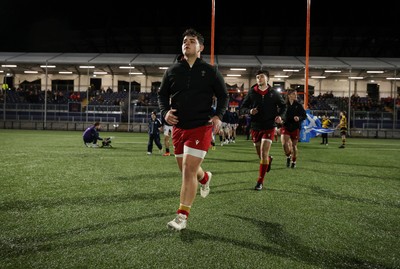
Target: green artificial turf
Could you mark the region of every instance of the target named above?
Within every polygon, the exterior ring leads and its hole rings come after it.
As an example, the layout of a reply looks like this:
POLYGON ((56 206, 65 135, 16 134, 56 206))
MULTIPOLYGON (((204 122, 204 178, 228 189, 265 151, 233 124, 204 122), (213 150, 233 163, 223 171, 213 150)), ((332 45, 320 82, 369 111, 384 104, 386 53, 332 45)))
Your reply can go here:
POLYGON ((251 142, 240 136, 236 139, 236 143, 217 147, 206 155, 203 167, 213 173, 210 195, 204 199, 198 194, 193 205, 186 230, 174 232, 167 229, 166 223, 174 218, 178 205, 181 178, 174 157, 162 157, 156 146, 152 156, 147 155, 147 133, 101 133, 102 137, 115 136, 111 148, 87 148, 83 145, 81 132, 11 130, 0 130, 0 268, 400 268, 400 140, 348 138, 346 149, 339 149, 340 138, 329 138, 329 146, 320 145, 321 138, 317 137, 306 143, 300 143, 297 169, 286 168, 286 161, 280 143, 274 143, 271 150, 274 160, 262 191, 253 191, 258 174, 258 159, 251 142))

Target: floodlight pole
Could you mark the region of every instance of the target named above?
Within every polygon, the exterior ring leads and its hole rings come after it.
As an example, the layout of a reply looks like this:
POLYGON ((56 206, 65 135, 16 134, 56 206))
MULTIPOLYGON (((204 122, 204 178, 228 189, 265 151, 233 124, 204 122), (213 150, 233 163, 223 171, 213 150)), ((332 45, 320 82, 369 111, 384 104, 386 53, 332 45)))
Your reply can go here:
POLYGON ((210 61, 211 65, 214 65, 214 53, 215 29, 215 0, 212 0, 212 7, 211 24, 211 42, 210 57, 210 61))
MULTIPOLYGON (((128 125, 127 132, 131 131, 130 130, 130 126, 131 120, 130 122, 131 116, 131 79, 132 81, 131 76, 132 76, 131 72, 132 74, 131 67, 131 61, 129 64, 129 84, 128 91, 129 89, 128 94, 128 125)), ((133 131, 133 126, 132 129, 133 131)))
POLYGON ((87 91, 87 98, 86 113, 86 121, 88 124, 89 115, 89 111, 90 95, 89 97, 90 93, 90 87, 91 87, 90 83, 89 68, 87 68, 88 86, 89 84, 87 91))
POLYGON ((305 77, 304 96, 304 108, 307 109, 308 109, 308 87, 309 67, 309 47, 310 27, 310 12, 311 0, 307 0, 307 13, 306 32, 306 58, 305 73, 305 77))
MULTIPOLYGON (((351 133, 350 125, 351 117, 351 87, 352 81, 353 80, 349 79, 349 83, 348 98, 348 102, 347 117, 347 124, 348 132, 347 132, 350 137, 351 133)), ((353 81, 354 87, 355 88, 356 86, 356 80, 353 81)), ((350 76, 352 71, 350 68, 350 76)))
POLYGON ((394 72, 394 78, 395 78, 394 82, 392 82, 393 95, 391 95, 393 98, 393 129, 395 129, 396 128, 397 112, 398 109, 396 108, 397 90, 397 69, 395 69, 394 72))
POLYGON ((4 84, 6 84, 6 73, 3 77, 2 89, 4 101, 3 99, 3 119, 4 123, 6 119, 6 103, 7 93, 7 89, 5 89, 4 84))
POLYGON ((44 122, 43 129, 47 129, 47 99, 48 95, 47 91, 48 85, 48 62, 46 59, 45 76, 45 92, 44 109, 44 122))

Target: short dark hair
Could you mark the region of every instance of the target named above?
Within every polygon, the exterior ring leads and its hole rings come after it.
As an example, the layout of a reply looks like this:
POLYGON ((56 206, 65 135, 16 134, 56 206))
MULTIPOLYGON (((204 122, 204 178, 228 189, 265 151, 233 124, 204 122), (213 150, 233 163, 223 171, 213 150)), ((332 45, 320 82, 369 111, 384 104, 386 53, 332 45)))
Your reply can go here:
POLYGON ((256 72, 256 76, 262 74, 266 75, 269 79, 269 72, 266 70, 261 69, 256 72))
POLYGON ((183 38, 186 36, 188 36, 197 37, 198 41, 199 41, 200 45, 204 45, 204 37, 198 32, 192 28, 188 28, 190 29, 186 29, 182 35, 182 39, 183 38))

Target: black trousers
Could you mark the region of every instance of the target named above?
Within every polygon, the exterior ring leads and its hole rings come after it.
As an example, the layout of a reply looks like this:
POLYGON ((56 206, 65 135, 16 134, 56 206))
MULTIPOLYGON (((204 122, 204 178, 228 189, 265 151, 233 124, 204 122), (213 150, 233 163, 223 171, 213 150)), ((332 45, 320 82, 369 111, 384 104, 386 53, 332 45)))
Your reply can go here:
POLYGON ((96 144, 98 140, 99 139, 92 137, 94 138, 92 138, 88 140, 84 140, 84 143, 91 143, 96 144))
POLYGON ((153 142, 155 143, 157 147, 161 150, 162 149, 162 145, 160 141, 160 136, 158 133, 157 135, 153 134, 149 134, 149 138, 147 148, 147 152, 152 152, 153 148, 153 142))
POLYGON ((328 134, 327 133, 323 133, 321 134, 322 138, 322 143, 324 144, 328 144, 328 134))

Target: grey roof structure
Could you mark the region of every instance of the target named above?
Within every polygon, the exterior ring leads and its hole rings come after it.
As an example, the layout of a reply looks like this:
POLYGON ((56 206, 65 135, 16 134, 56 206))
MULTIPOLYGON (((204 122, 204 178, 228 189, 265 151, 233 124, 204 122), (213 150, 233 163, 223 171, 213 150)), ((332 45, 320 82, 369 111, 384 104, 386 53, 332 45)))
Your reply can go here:
MULTIPOLYGON (((57 66, 46 71, 55 74, 61 71, 70 71, 74 73, 78 73, 87 74, 78 66, 88 65, 94 66, 93 70, 106 72, 109 74, 127 74, 127 70, 119 68, 122 66, 128 67, 131 66, 133 70, 141 72, 145 75, 152 76, 162 76, 164 70, 158 67, 167 67, 176 61, 178 55, 174 54, 133 54, 101 53, 33 53, 11 52, 0 52, 0 71, 16 74, 21 74, 28 70, 32 71, 45 72, 43 65, 53 65, 57 66), (12 64, 18 67, 3 67, 12 64)), ((310 76, 315 75, 324 75, 328 78, 347 78, 350 76, 362 76, 366 79, 373 78, 377 80, 395 76, 400 68, 400 58, 342 57, 310 57, 308 65, 310 76), (379 71, 384 71, 380 74, 370 74, 366 72, 370 70, 379 71), (325 73, 325 70, 340 70, 340 73, 325 73)), ((256 70, 261 69, 268 69, 272 75, 280 74, 290 76, 287 78, 304 78, 306 63, 306 58, 303 56, 279 56, 235 55, 216 55, 214 63, 219 68, 223 75, 234 73, 241 74, 242 77, 253 77, 256 70), (243 68, 247 70, 232 71, 231 68, 243 68), (298 72, 288 71, 282 71, 285 69, 297 69, 298 72)), ((203 59, 210 63, 210 55, 204 55, 203 59)))

